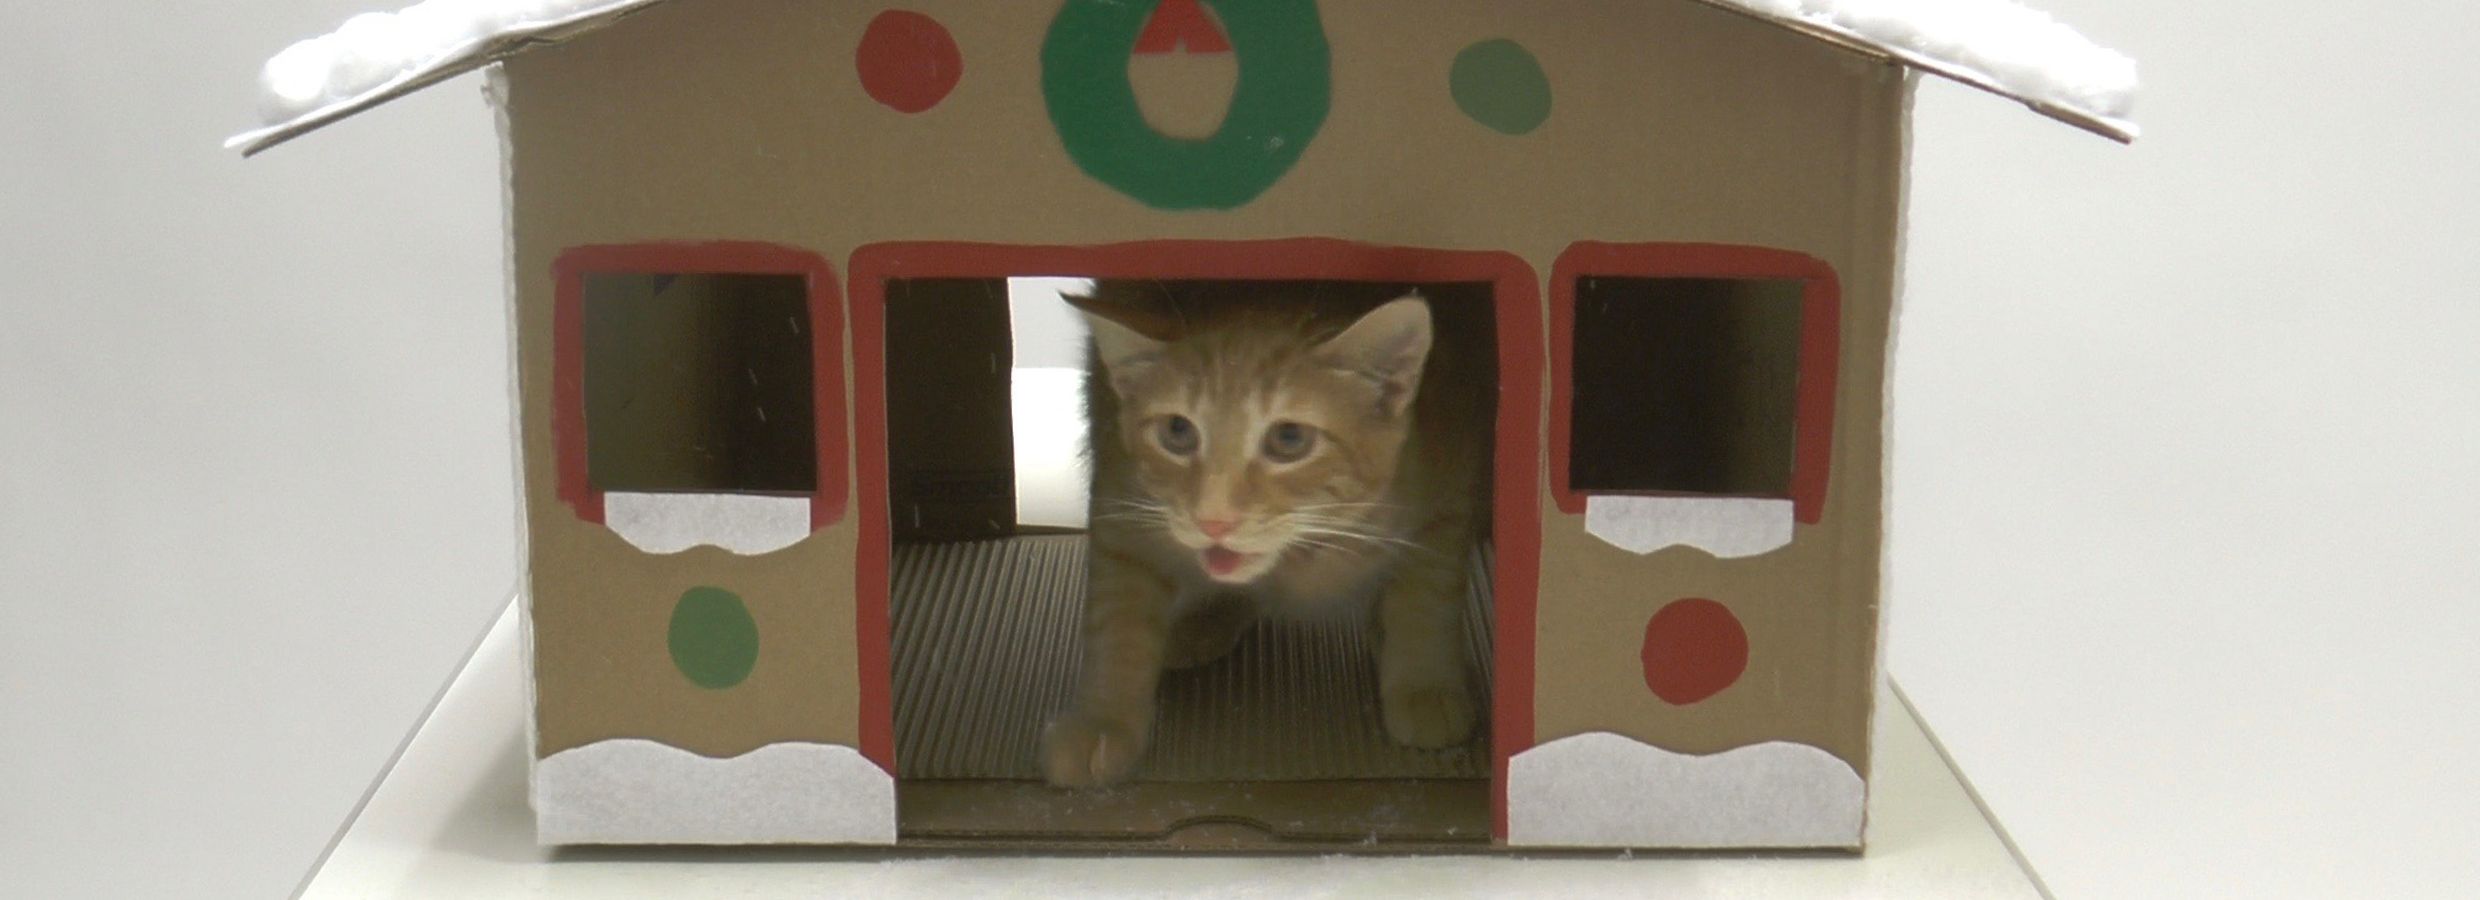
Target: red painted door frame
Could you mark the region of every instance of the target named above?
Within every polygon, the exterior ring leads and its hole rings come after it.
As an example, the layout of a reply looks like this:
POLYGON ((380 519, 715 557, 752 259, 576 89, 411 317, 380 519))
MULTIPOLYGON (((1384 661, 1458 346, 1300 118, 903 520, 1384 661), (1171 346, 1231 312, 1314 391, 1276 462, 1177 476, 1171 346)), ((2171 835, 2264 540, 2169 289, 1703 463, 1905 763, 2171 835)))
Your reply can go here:
POLYGON ((1040 276, 1190 280, 1280 279, 1425 282, 1488 282, 1493 285, 1501 386, 1497 411, 1493 529, 1496 557, 1492 731, 1494 836, 1505 839, 1507 764, 1512 753, 1533 744, 1535 610, 1540 548, 1542 378, 1545 348, 1539 275, 1517 255, 1501 252, 1430 250, 1309 238, 1259 241, 1154 241, 1083 247, 934 242, 871 244, 855 251, 849 263, 855 390, 854 408, 860 532, 856 578, 863 754, 894 773, 889 598, 890 553, 885 365, 885 285, 893 279, 1040 276))

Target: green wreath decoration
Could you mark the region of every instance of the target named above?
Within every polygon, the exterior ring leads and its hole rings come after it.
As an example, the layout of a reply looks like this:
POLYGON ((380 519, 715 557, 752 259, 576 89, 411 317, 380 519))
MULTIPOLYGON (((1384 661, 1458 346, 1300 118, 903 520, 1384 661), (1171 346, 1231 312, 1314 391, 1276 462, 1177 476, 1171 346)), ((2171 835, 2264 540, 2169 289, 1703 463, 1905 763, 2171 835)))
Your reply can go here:
POLYGON ((1330 51, 1314 0, 1204 0, 1221 20, 1238 61, 1238 79, 1231 105, 1218 132, 1202 140, 1175 139, 1160 134, 1144 121, 1128 77, 1128 60, 1155 4, 1122 0, 1067 0, 1049 29, 1042 50, 1042 88, 1050 118, 1071 159, 1089 175, 1150 206, 1163 209, 1233 209, 1251 201, 1278 180, 1296 162, 1325 120, 1330 100, 1330 51))

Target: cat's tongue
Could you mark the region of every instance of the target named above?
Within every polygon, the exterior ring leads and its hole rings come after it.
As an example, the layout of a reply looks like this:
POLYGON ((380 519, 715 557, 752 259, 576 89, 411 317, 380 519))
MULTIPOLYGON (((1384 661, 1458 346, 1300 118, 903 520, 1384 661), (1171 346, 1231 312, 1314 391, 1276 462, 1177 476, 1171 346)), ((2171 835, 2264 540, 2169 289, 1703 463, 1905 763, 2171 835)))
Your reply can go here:
POLYGON ((1203 563, 1210 574, 1218 576, 1229 575, 1238 569, 1246 559, 1245 555, 1218 545, 1208 548, 1202 552, 1203 563))

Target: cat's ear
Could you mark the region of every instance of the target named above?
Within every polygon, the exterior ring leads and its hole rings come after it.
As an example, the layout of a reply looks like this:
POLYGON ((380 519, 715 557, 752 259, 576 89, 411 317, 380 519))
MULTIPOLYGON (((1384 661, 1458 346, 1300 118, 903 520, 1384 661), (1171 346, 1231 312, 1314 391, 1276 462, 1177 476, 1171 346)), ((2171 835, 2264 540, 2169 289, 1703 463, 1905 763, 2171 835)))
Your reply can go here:
POLYGON ((1379 411, 1389 417, 1401 415, 1419 388, 1422 371, 1433 342, 1432 316, 1426 300, 1415 292, 1379 306, 1318 347, 1318 357, 1332 367, 1371 379, 1379 389, 1379 411))
POLYGON ((1092 336, 1097 356, 1115 391, 1125 399, 1134 384, 1160 364, 1165 343, 1137 329, 1148 322, 1136 311, 1099 300, 1094 296, 1069 294, 1062 297, 1082 312, 1092 336))

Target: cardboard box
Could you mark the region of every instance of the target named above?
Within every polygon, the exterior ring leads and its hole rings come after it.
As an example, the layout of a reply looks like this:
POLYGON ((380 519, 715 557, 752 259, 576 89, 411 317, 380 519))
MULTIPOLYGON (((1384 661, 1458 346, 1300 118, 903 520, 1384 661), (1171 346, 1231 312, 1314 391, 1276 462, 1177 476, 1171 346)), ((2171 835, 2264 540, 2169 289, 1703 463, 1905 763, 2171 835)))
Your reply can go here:
POLYGON ((1886 371, 1900 260, 1909 99, 1917 70, 1955 78, 2110 138, 2133 139, 2123 95, 2041 89, 2022 74, 2057 56, 2124 61, 2088 44, 1983 48, 1764 2, 1214 1, 870 4, 805 0, 551 3, 373 76, 344 32, 270 63, 271 126, 233 140, 253 153, 452 74, 489 64, 504 135, 530 580, 534 808, 546 843, 809 843, 1355 849, 1860 847, 1879 617, 1886 371), (1082 539, 1016 527, 1009 450, 1005 280, 1028 277, 1426 285, 1476 314, 1497 370, 1488 551, 1473 558, 1472 635, 1489 724, 1465 748, 1411 752, 1374 730, 1364 634, 1318 624, 1263 630, 1225 663, 1167 682, 1155 750, 1130 786, 1076 792, 1042 785, 1029 748, 1072 672, 1082 539))

